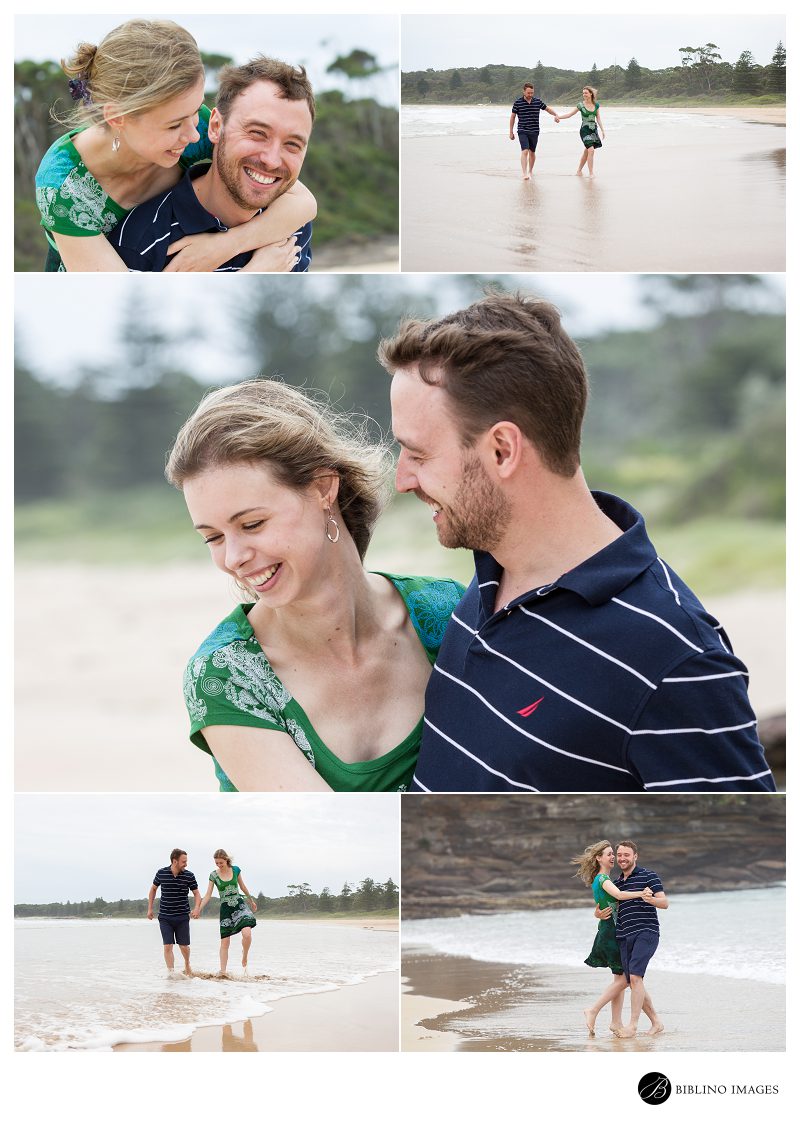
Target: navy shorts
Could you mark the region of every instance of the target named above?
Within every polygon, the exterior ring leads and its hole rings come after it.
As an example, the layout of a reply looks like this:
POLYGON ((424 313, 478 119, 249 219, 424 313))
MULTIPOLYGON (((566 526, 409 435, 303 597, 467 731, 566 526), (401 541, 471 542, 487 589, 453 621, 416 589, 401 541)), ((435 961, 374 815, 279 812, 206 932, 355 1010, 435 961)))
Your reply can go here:
POLYGON ((180 946, 190 946, 190 920, 188 915, 171 917, 159 915, 158 918, 162 936, 162 941, 164 945, 178 944, 180 946))
POLYGON ((522 150, 531 150, 535 153, 539 137, 539 131, 526 131, 519 128, 517 133, 520 145, 522 150))
POLYGON ((618 940, 621 961, 626 978, 630 981, 631 974, 643 978, 649 962, 657 950, 659 939, 659 933, 651 930, 643 930, 632 936, 618 940))

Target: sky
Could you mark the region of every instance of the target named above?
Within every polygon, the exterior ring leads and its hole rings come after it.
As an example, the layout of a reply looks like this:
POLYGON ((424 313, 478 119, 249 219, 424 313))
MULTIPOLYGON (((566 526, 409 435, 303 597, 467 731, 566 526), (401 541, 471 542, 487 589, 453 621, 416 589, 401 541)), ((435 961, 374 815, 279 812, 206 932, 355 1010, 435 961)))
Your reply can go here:
POLYGON ((724 61, 735 62, 743 50, 750 49, 757 63, 764 65, 770 61, 778 40, 787 41, 783 16, 663 15, 547 15, 533 9, 527 16, 406 16, 402 22, 402 71, 406 71, 499 64, 534 67, 540 58, 544 65, 564 69, 589 70, 595 62, 600 69, 615 63, 626 67, 632 56, 645 68, 659 69, 680 64, 679 47, 716 43, 724 61))
POLYGON ((398 19, 384 16, 319 15, 315 16, 201 15, 162 13, 156 16, 142 12, 108 15, 48 15, 46 19, 33 16, 18 16, 15 21, 15 59, 60 60, 81 40, 96 43, 110 30, 130 18, 172 18, 192 33, 202 51, 231 55, 238 64, 260 52, 306 66, 315 91, 342 87, 343 77, 324 73, 337 54, 346 54, 358 46, 375 55, 382 66, 390 69, 360 87, 356 82, 345 88, 355 96, 368 94, 383 104, 396 106, 399 102, 398 60, 398 19))
MULTIPOLYGON (((114 346, 122 310, 133 289, 145 295, 156 292, 151 276, 116 274, 104 276, 84 274, 78 278, 40 274, 17 274, 15 316, 20 357, 42 378, 68 385, 74 383, 81 365, 101 365, 114 361, 114 346), (79 288, 79 298, 52 300, 53 285, 79 288), (47 330, 41 330, 46 307, 47 330)), ((232 378, 254 375, 247 357, 240 359, 234 325, 224 314, 208 319, 206 309, 235 294, 228 276, 186 274, 169 277, 169 283, 158 283, 156 299, 151 301, 152 315, 167 331, 185 335, 186 345, 181 347, 181 360, 188 360, 195 375, 210 382, 218 378, 220 367, 232 378)), ((552 300, 561 308, 567 330, 580 338, 611 329, 644 327, 653 322, 653 313, 642 305, 637 274, 551 274, 515 275, 514 282, 552 300)), ((436 291, 443 314, 463 304, 463 293, 450 292, 447 275, 411 275, 375 278, 375 284, 402 285, 410 293, 424 289, 436 291)), ((309 274, 303 278, 310 290, 330 291, 339 281, 335 275, 309 274)), ((251 278, 252 283, 272 285, 287 278, 261 276, 251 278)), ((785 289, 783 278, 775 275, 769 280, 779 297, 785 289)))
POLYGON ((26 903, 146 897, 156 869, 169 864, 169 853, 175 846, 185 849, 202 892, 213 865, 213 851, 224 847, 241 869, 250 892, 274 896, 286 894, 288 884, 308 882, 316 893, 326 886, 336 895, 346 880, 356 884, 367 876, 384 883, 388 877, 399 883, 399 799, 389 794, 188 794, 23 794, 16 796, 16 840, 15 903, 26 903))

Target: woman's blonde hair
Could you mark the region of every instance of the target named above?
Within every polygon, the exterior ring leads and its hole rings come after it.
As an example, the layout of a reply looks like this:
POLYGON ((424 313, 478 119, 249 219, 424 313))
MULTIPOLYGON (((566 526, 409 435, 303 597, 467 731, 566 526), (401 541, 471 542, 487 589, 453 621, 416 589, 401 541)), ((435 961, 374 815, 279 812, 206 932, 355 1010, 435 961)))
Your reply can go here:
POLYGON ((587 846, 582 855, 577 856, 571 859, 571 863, 578 866, 575 876, 580 878, 586 886, 590 886, 599 871, 599 864, 598 859, 605 849, 611 847, 611 842, 605 839, 587 846))
POLYGON ((157 107, 186 91, 205 73, 197 43, 189 32, 172 21, 133 19, 112 30, 97 46, 82 41, 70 58, 60 63, 69 78, 73 97, 80 103, 71 115, 60 121, 65 124, 104 123, 104 108, 113 104, 115 115, 124 116, 142 113, 157 107))
POLYGON ((321 393, 315 397, 275 379, 255 379, 212 391, 206 395, 179 432, 166 464, 166 479, 180 491, 186 481, 210 469, 241 463, 262 465, 270 468, 279 483, 300 491, 325 474, 338 476, 339 486, 337 501, 343 520, 363 560, 375 523, 388 499, 391 456, 387 445, 370 440, 364 425, 335 410, 321 393))
POLYGON ((597 100, 597 89, 586 84, 582 89, 590 92, 592 99, 593 104, 596 104, 597 100))
POLYGON ((213 856, 214 860, 220 859, 224 859, 229 867, 232 867, 232 858, 224 849, 220 848, 214 852, 213 856))

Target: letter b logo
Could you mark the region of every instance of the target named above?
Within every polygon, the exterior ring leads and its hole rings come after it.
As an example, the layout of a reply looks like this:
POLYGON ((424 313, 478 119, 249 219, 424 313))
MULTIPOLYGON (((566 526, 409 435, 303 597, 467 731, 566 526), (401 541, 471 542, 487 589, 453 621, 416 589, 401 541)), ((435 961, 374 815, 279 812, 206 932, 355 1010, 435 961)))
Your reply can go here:
POLYGON ((646 1075, 639 1081, 638 1092, 641 1099, 651 1105, 659 1105, 663 1103, 671 1096, 671 1083, 665 1075, 653 1072, 646 1075))

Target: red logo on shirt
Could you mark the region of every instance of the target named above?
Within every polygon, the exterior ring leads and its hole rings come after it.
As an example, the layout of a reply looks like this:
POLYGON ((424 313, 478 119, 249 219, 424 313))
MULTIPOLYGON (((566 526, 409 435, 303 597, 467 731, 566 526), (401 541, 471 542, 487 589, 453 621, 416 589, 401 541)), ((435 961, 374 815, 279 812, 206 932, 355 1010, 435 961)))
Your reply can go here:
POLYGON ((543 699, 543 696, 530 705, 518 711, 518 714, 523 717, 528 717, 536 710, 543 699))

